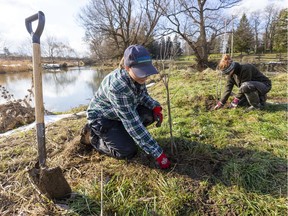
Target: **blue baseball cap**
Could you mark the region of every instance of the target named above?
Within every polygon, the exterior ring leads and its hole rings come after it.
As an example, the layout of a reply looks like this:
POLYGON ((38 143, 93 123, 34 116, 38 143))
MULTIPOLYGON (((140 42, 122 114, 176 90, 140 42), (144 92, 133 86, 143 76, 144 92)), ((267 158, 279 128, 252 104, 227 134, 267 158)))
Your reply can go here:
POLYGON ((124 55, 124 65, 132 69, 133 72, 137 77, 142 78, 155 74, 158 74, 158 72, 154 66, 152 64, 152 59, 149 53, 143 46, 139 45, 131 45, 125 50, 124 55))

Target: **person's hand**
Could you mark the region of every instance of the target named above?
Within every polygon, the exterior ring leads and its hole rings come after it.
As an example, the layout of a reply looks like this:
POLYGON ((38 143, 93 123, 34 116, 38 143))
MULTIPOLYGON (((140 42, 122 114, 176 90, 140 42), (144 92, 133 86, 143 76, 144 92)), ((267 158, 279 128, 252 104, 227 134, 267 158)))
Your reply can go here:
POLYGON ((162 123, 163 119, 162 108, 161 106, 156 106, 153 110, 153 115, 154 119, 157 123, 156 122, 156 127, 160 127, 162 123))
POLYGON ((167 157, 163 152, 157 159, 156 157, 156 160, 158 163, 161 169, 165 169, 169 168, 171 164, 167 157))
POLYGON ((229 106, 229 108, 236 108, 237 107, 240 100, 239 99, 235 97, 229 106))
POLYGON ((220 101, 219 100, 217 104, 214 108, 214 110, 217 110, 223 107, 225 105, 220 101))

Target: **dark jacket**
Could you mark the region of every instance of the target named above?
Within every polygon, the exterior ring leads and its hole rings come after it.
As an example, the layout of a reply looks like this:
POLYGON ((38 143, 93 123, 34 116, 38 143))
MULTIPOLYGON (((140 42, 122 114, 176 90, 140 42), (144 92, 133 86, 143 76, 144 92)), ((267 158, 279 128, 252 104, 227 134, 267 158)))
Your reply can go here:
MULTIPOLYGON (((235 84, 239 89, 243 83, 249 81, 258 81, 271 86, 271 80, 268 78, 262 73, 253 65, 249 64, 245 64, 241 65, 239 63, 235 63, 235 67, 234 71, 232 75, 228 75, 226 84, 222 97, 220 101, 221 101, 224 105, 231 94, 232 91, 235 84)), ((235 97, 240 98, 244 97, 244 94, 239 91, 238 92, 235 97)))

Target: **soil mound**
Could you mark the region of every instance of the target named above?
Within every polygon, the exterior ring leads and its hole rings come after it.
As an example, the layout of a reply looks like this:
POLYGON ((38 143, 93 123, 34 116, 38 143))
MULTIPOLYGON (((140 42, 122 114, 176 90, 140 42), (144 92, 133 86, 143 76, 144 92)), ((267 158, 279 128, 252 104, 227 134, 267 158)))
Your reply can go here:
POLYGON ((30 107, 26 107, 21 104, 21 103, 17 101, 15 102, 11 102, 4 104, 0 105, 0 133, 4 133, 5 132, 24 125, 29 124, 35 121, 34 108, 30 107))

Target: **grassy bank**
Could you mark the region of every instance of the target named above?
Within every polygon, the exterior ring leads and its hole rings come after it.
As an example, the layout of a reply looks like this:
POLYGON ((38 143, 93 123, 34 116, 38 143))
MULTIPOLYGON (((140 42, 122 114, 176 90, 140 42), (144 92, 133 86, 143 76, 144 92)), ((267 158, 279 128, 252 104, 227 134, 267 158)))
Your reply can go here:
POLYGON ((34 130, 0 138, 0 154, 1 158, 0 175, 1 182, 0 199, 0 211, 2 215, 100 215, 101 191, 103 195, 103 205, 104 215, 177 215, 181 216, 190 215, 286 215, 287 209, 287 75, 282 73, 267 74, 272 79, 273 87, 268 96, 268 103, 265 110, 246 112, 241 108, 232 110, 226 109, 211 111, 211 106, 216 103, 216 94, 218 74, 214 71, 207 71, 200 73, 189 73, 183 70, 171 71, 169 84, 171 103, 174 140, 178 150, 176 154, 171 154, 169 128, 167 116, 166 91, 161 81, 149 89, 150 94, 155 98, 160 101, 164 109, 165 120, 161 128, 152 126, 148 129, 167 153, 172 162, 172 168, 164 171, 157 168, 153 159, 140 150, 135 159, 128 161, 118 160, 101 155, 88 146, 79 144, 80 130, 86 121, 84 117, 77 116, 62 120, 47 126, 46 135, 49 167, 61 166, 65 176, 75 193, 73 197, 67 200, 58 201, 58 205, 40 196, 31 183, 27 174, 27 169, 32 168, 37 158, 37 150, 36 138, 34 130))
POLYGON ((3 73, 9 73, 20 72, 24 72, 31 71, 33 69, 32 62, 29 60, 6 60, 0 59, 0 74, 3 73))
MULTIPOLYGON (((0 74, 10 73, 14 73, 31 71, 33 70, 32 57, 30 58, 26 58, 20 59, 22 58, 16 59, 1 59, 0 57, 0 74)), ((61 65, 61 67, 65 66, 66 67, 71 67, 84 66, 84 62, 83 61, 69 60, 57 60, 53 63, 61 65)), ((53 62, 45 60, 42 59, 42 65, 45 64, 52 64, 53 62)))

